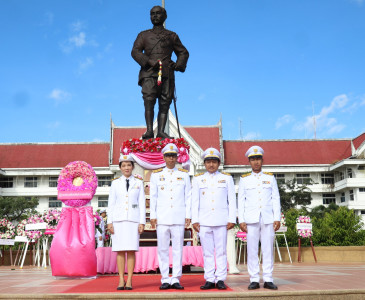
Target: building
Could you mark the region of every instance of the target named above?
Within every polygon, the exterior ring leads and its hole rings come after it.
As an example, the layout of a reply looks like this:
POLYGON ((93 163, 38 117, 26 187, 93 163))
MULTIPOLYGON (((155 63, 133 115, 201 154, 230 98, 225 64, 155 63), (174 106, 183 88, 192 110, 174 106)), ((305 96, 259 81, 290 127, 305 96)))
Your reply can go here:
MULTIPOLYGON (((200 156, 207 147, 214 147, 220 150, 222 154, 222 161, 220 169, 233 175, 237 190, 240 175, 250 170, 247 160, 244 155, 247 149, 253 145, 259 145, 265 150, 264 171, 273 172, 279 183, 296 178, 298 183, 307 183, 311 179, 316 183, 309 186, 312 192, 312 199, 311 207, 323 204, 335 203, 353 209, 357 215, 361 215, 365 224, 365 132, 354 139, 302 140, 271 140, 237 141, 223 140, 222 131, 222 124, 221 119, 217 125, 207 126, 185 126, 180 128, 181 136, 191 145, 190 154, 191 166, 189 175, 204 171, 204 166, 200 156)), ((110 143, 54 143, 0 144, 0 196, 16 196, 39 197, 39 205, 38 210, 42 211, 51 207, 62 207, 62 202, 57 200, 57 180, 61 169, 71 161, 82 160, 92 165, 98 177, 98 187, 92 202, 93 208, 107 207, 109 189, 112 179, 121 175, 118 166, 120 149, 122 142, 131 138, 140 138, 146 127, 117 127, 111 120, 110 143)), ((178 136, 176 120, 170 111, 169 128, 171 136, 178 136)), ((154 125, 155 133, 157 128, 156 121, 154 125)))

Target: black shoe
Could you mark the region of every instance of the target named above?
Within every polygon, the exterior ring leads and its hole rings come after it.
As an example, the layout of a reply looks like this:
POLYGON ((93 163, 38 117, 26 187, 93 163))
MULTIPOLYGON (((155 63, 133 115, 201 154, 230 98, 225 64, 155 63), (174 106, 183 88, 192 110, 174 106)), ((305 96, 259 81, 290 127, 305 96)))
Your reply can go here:
POLYGON ((257 282, 251 282, 249 286, 248 287, 249 290, 259 289, 260 287, 259 283, 257 282))
POLYGON ((177 282, 173 284, 172 283, 171 288, 174 289, 183 290, 184 288, 185 287, 181 286, 179 282, 177 282))
POLYGON ((221 279, 220 281, 218 281, 216 285, 217 289, 223 290, 228 288, 227 287, 221 279))
POLYGON ((122 287, 117 287, 117 290, 124 290, 125 289, 124 286, 120 286, 122 287))
POLYGON ((125 288, 123 289, 128 290, 132 290, 134 288, 125 286, 125 288))
POLYGON ((200 286, 200 289, 204 290, 213 289, 215 288, 215 284, 211 282, 207 281, 206 282, 203 286, 200 286))
POLYGON ((166 290, 171 288, 171 285, 168 283, 164 283, 158 288, 161 290, 166 290))
POLYGON ((273 282, 265 282, 264 284, 264 288, 275 290, 279 289, 278 288, 273 282))
POLYGON ((144 140, 152 138, 154 138, 154 132, 152 131, 148 131, 148 130, 142 135, 142 139, 144 140))

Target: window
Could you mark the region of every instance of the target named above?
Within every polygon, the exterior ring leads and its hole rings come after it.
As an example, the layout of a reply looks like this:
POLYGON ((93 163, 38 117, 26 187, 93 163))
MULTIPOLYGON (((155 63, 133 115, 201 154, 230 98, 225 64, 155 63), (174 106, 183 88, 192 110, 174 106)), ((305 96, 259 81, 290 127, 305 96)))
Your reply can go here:
POLYGON ((111 180, 112 180, 111 176, 98 176, 98 187, 104 187, 111 186, 111 180))
POLYGON ((351 201, 354 201, 354 191, 353 190, 349 190, 350 198, 351 201))
POLYGON ((349 168, 347 170, 347 177, 349 178, 353 178, 353 175, 352 170, 353 169, 349 168))
POLYGON ((365 194, 365 188, 359 188, 359 192, 363 193, 364 192, 365 194))
POLYGON ((13 186, 13 177, 0 177, 0 187, 3 188, 12 188, 13 186))
POLYGON ((365 215, 365 210, 361 210, 361 214, 364 215, 365 215))
POLYGON ((341 203, 345 202, 346 200, 344 191, 342 194, 341 192, 341 203))
POLYGON ((365 170, 365 166, 360 166, 359 165, 358 170, 365 170))
POLYGON ((55 208, 62 207, 62 203, 61 201, 56 198, 58 197, 49 197, 49 208, 55 208))
POLYGON ((334 184, 334 174, 332 173, 322 173, 321 176, 321 180, 322 184, 334 184))
POLYGON ((28 188, 37 187, 37 177, 25 177, 24 183, 24 187, 28 188))
POLYGON ((49 177, 49 187, 57 187, 58 181, 58 177, 49 177))
POLYGON ((339 178, 340 182, 342 180, 344 180, 344 172, 339 172, 339 178))
POLYGON ((296 178, 295 178, 297 182, 297 184, 309 184, 310 182, 310 175, 308 174, 296 174, 296 178))
POLYGON ((275 179, 276 178, 278 186, 280 184, 284 184, 285 182, 285 174, 274 174, 275 179))
POLYGON ((98 199, 98 207, 107 207, 108 205, 108 196, 99 196, 98 199))
POLYGON ((336 203, 336 199, 335 194, 325 194, 321 195, 323 196, 323 203, 324 205, 332 203, 336 203))

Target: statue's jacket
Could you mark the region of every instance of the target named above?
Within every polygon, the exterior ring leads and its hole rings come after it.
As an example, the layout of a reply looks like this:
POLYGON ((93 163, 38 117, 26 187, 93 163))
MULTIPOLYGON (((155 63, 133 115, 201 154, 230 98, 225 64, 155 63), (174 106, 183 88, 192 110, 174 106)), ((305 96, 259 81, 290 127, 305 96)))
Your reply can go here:
POLYGON ((185 70, 189 55, 188 51, 181 42, 178 36, 175 32, 164 29, 157 31, 153 29, 144 31, 140 32, 135 41, 131 53, 133 57, 141 67, 139 74, 138 84, 141 85, 143 78, 150 77, 158 77, 158 69, 153 69, 148 63, 149 59, 162 61, 162 77, 168 77, 174 81, 174 70, 168 66, 173 62, 171 58, 173 52, 177 56, 176 67, 183 72, 185 70))

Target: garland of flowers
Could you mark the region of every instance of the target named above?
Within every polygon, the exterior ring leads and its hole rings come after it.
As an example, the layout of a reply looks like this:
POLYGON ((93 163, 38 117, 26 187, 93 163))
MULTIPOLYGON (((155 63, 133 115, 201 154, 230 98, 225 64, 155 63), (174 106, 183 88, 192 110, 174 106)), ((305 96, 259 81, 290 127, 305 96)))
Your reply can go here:
POLYGON ((44 232, 44 230, 25 230, 25 228, 27 224, 31 224, 44 223, 44 221, 42 217, 38 215, 34 214, 36 215, 32 215, 27 219, 22 221, 17 225, 16 232, 17 236, 24 236, 28 238, 32 241, 36 241, 42 237, 44 232))
MULTIPOLYGON (((310 229, 298 229, 297 231, 299 236, 304 238, 308 238, 312 236, 313 234, 312 230, 310 229)), ((296 223, 311 223, 310 217, 308 216, 299 216, 296 221, 298 222, 296 223)))
MULTIPOLYGON (((76 191, 74 192, 83 191, 91 191, 94 196, 97 186, 97 177, 91 165, 83 161, 75 161, 70 163, 65 167, 62 170, 59 176, 57 189, 60 191, 76 191), (83 179, 83 183, 79 186, 74 186, 73 181, 76 177, 80 177, 83 179)), ((82 206, 88 203, 92 199, 62 199, 60 200, 69 206, 82 206)))
POLYGON ((158 75, 157 84, 159 87, 162 83, 162 64, 161 60, 158 60, 159 66, 159 70, 158 75))
POLYGON ((160 152, 168 143, 172 143, 176 145, 179 150, 179 153, 185 151, 189 152, 190 148, 189 144, 185 140, 184 138, 172 139, 164 139, 158 138, 145 140, 133 138, 123 142, 120 151, 122 153, 127 154, 135 152, 160 152))
POLYGON ((2 219, 0 219, 0 239, 11 239, 14 237, 15 233, 15 226, 8 220, 4 218, 2 219))

